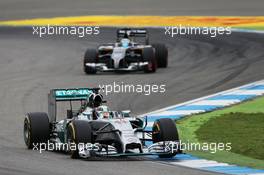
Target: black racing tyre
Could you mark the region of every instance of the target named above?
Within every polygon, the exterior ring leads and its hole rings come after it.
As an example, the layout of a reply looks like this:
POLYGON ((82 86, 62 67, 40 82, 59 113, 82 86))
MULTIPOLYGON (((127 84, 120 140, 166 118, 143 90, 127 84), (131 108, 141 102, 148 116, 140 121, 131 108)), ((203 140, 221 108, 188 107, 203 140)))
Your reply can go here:
POLYGON ((155 56, 154 49, 152 48, 144 48, 142 52, 142 54, 143 60, 148 62, 149 64, 144 67, 144 72, 147 73, 152 73, 156 72, 157 66, 157 64, 155 56))
POLYGON ((68 126, 68 139, 71 144, 75 144, 76 148, 75 150, 70 150, 71 154, 71 158, 75 159, 78 158, 79 158, 79 153, 78 146, 79 144, 83 144, 92 143, 92 129, 90 124, 88 121, 78 120, 73 120, 68 126))
POLYGON ((26 145, 28 149, 32 149, 34 147, 39 147, 41 143, 47 143, 47 142, 50 138, 50 125, 48 115, 45 113, 39 112, 36 112, 32 113, 28 113, 25 118, 24 121, 24 140, 26 145))
POLYGON ((166 68, 168 65, 168 51, 167 47, 163 44, 157 43, 153 44, 152 45, 152 46, 155 50, 155 55, 157 62, 157 67, 160 68, 166 68))
POLYGON ((95 49, 87 49, 84 56, 83 65, 83 69, 86 74, 96 74, 96 72, 97 72, 95 68, 90 67, 86 66, 86 63, 96 63, 97 53, 95 49))
MULTIPOLYGON (((159 119, 154 122, 152 130, 152 135, 153 143, 159 142, 162 141, 179 141, 179 137, 175 121, 171 120, 173 119, 167 118, 162 118, 164 119, 159 119)), ((169 158, 175 156, 177 152, 174 153, 166 154, 159 155, 160 158, 169 158)))

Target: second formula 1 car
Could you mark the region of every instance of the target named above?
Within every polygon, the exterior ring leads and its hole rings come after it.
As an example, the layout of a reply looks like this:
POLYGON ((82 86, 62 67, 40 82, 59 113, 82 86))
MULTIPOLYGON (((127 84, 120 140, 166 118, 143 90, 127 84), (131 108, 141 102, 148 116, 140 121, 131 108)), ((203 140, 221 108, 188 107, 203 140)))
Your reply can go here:
POLYGON ((179 151, 179 138, 175 122, 169 118, 157 119, 154 123, 151 131, 145 129, 147 125, 147 118, 132 117, 129 111, 112 111, 105 105, 101 94, 99 94, 97 88, 78 88, 74 89, 52 89, 49 94, 48 113, 38 112, 28 113, 24 120, 24 138, 26 145, 29 149, 47 149, 51 148, 56 151, 61 151, 70 153, 72 158, 87 158, 95 156, 132 156, 155 155, 166 158, 175 156, 179 151), (70 103, 67 113, 63 119, 57 121, 57 103, 68 102, 70 103), (73 109, 73 103, 81 104, 77 109, 73 109))
POLYGON ((147 73, 157 72, 156 71, 157 68, 166 68, 168 64, 168 51, 167 47, 163 44, 158 43, 154 44, 149 44, 149 38, 147 30, 145 29, 134 28, 134 29, 129 28, 117 29, 117 39, 115 43, 102 44, 95 49, 88 48, 84 56, 83 65, 84 72, 87 74, 94 74, 98 71, 106 72, 109 71, 136 71, 141 70, 147 73))

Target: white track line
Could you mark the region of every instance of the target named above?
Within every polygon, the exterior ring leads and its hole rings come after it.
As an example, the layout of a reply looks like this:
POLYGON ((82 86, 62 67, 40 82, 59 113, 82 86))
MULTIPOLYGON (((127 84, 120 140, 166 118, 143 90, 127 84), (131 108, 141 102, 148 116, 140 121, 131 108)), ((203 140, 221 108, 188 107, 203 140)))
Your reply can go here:
MULTIPOLYGON (((167 110, 173 108, 189 104, 193 104, 193 103, 201 101, 218 95, 229 94, 229 95, 235 93, 234 91, 240 91, 238 92, 244 91, 245 93, 247 92, 249 93, 254 90, 241 90, 241 88, 247 87, 249 86, 264 85, 264 80, 262 80, 252 83, 248 84, 238 87, 234 88, 224 91, 210 95, 203 97, 192 100, 182 103, 174 105, 173 105, 163 108, 150 112, 140 115, 142 117, 143 117, 147 115, 151 115, 153 114, 162 112, 167 110)), ((262 94, 261 92, 260 96, 262 94)))
POLYGON ((220 166, 230 166, 226 163, 221 163, 214 161, 202 159, 197 159, 199 160, 186 160, 179 162, 172 162, 172 164, 184 166, 188 167, 197 168, 209 167, 220 166))

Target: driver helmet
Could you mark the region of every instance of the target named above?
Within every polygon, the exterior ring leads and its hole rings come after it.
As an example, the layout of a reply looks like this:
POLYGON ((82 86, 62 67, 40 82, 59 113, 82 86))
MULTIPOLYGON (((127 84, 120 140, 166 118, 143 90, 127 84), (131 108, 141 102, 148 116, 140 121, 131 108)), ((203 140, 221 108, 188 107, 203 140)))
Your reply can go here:
POLYGON ((96 109, 98 110, 96 110, 99 116, 99 118, 105 119, 109 119, 110 117, 110 112, 108 107, 106 106, 101 106, 96 109))
POLYGON ((103 119, 109 119, 110 117, 110 113, 108 112, 102 112, 102 114, 101 114, 103 119))
POLYGON ((127 48, 129 45, 130 44, 130 40, 128 38, 125 38, 121 39, 120 43, 121 41, 121 46, 127 48))

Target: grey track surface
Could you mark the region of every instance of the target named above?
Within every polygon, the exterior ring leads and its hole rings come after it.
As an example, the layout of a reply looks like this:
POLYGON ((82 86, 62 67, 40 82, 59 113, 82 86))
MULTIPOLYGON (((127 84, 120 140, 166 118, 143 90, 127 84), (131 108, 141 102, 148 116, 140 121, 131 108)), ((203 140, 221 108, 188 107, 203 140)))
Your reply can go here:
POLYGON ((94 15, 211 15, 219 15, 223 16, 230 15, 264 15, 263 10, 264 4, 263 0, 187 0, 117 0, 67 0, 18 0, 8 0, 0 2, 0 20, 35 18, 62 16, 94 15))
POLYGON ((169 67, 165 69, 160 69, 154 74, 133 73, 129 74, 100 74, 93 76, 87 76, 82 71, 82 58, 86 48, 95 46, 99 43, 113 41, 115 30, 108 28, 102 28, 100 36, 83 39, 71 37, 58 37, 40 38, 33 36, 31 28, 7 28, 1 27, 0 32, 0 124, 0 174, 65 174, 111 174, 120 175, 127 174, 176 174, 186 175, 199 174, 211 174, 186 168, 170 166, 140 159, 131 158, 126 161, 119 160, 101 161, 87 161, 71 160, 69 156, 57 153, 47 152, 41 154, 37 152, 26 150, 23 142, 22 127, 24 113, 31 111, 47 111, 47 100, 46 96, 50 88, 93 86, 115 82, 146 84, 166 84, 167 93, 148 96, 133 94, 113 94, 106 97, 112 109, 129 109, 138 114, 161 108, 173 104, 182 102, 241 85, 264 78, 264 51, 264 36, 259 34, 234 33, 230 36, 214 39, 198 36, 185 36, 174 38, 164 37, 163 30, 159 29, 150 29, 151 42, 160 41, 166 43, 169 48, 169 67))

